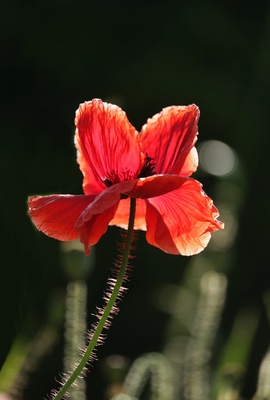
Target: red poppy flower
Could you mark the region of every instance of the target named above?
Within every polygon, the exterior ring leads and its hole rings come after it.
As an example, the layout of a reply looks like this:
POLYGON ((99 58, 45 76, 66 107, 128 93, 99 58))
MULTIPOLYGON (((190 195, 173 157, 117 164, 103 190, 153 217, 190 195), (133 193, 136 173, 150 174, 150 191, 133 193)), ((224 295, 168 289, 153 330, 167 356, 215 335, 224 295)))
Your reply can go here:
POLYGON ((33 196, 29 198, 29 214, 36 227, 49 236, 64 241, 80 238, 85 247, 85 251, 89 254, 88 247, 95 244, 106 231, 109 224, 127 228, 129 213, 129 196, 137 199, 136 213, 134 229, 146 231, 146 238, 149 243, 171 254, 193 255, 203 250, 208 243, 212 232, 223 228, 223 224, 217 220, 218 212, 212 201, 202 190, 201 183, 189 177, 197 169, 198 161, 197 151, 194 146, 197 138, 197 124, 200 112, 196 105, 167 107, 146 122, 139 134, 128 120, 125 113, 117 106, 95 99, 79 106, 75 121, 76 127, 75 142, 78 152, 78 162, 84 177, 83 184, 84 195, 63 195, 33 196))

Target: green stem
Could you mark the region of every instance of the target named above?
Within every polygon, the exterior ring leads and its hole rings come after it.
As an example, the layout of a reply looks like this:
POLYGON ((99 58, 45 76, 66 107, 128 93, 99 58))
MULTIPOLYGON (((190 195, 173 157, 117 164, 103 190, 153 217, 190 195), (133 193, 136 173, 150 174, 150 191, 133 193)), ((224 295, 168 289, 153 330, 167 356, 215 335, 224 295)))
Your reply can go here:
POLYGON ((58 400, 62 399, 71 386, 80 375, 92 354, 94 349, 103 330, 107 320, 117 299, 120 290, 124 279, 129 257, 131 248, 135 216, 136 206, 136 199, 132 198, 130 200, 130 209, 129 222, 126 242, 124 250, 121 264, 115 285, 112 291, 109 299, 101 317, 98 323, 91 339, 81 360, 77 366, 68 378, 56 395, 55 394, 54 400, 58 400))

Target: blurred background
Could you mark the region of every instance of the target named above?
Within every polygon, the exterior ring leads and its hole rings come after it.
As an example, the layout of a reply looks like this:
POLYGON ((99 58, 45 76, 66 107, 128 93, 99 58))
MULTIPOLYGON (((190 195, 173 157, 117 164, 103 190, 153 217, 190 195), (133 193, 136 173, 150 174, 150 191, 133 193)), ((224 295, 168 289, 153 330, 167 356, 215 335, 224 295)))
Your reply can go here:
MULTIPOLYGON (((270 334, 268 314, 270 290, 269 239, 269 168, 270 2, 262 0, 256 2, 197 0, 191 2, 171 1, 100 1, 48 0, 9 0, 0 3, 1 81, 1 133, 0 158, 1 168, 1 270, 0 287, 1 329, 0 366, 12 352, 17 368, 32 348, 37 352, 30 357, 22 385, 22 399, 43 399, 56 384, 55 379, 62 370, 64 302, 66 286, 71 278, 63 260, 63 251, 58 242, 36 231, 27 216, 26 200, 29 195, 60 193, 81 194, 82 177, 76 162, 76 155, 73 143, 75 111, 80 103, 97 97, 121 106, 138 131, 148 118, 167 106, 196 103, 201 109, 198 146, 201 163, 195 177, 203 183, 205 190, 219 208, 226 230, 214 234, 208 250, 193 258, 171 256, 147 245, 143 232, 138 235, 129 288, 104 345, 98 349, 99 362, 95 362, 87 378, 88 398, 95 400, 108 399, 111 386, 121 380, 128 366, 138 357, 153 352, 168 353, 171 341, 176 338, 190 337, 190 305, 200 304, 200 287, 220 288, 220 300, 211 299, 210 304, 218 304, 216 321, 221 323, 211 328, 211 356, 208 360, 212 380, 228 379, 234 382, 240 397, 249 400, 256 391, 259 367, 269 345, 270 334), (122 369, 106 361, 112 355, 118 355, 122 369), (39 347, 37 342, 49 329, 48 344, 39 347), (206 272, 210 281, 204 285, 200 280, 206 272), (122 376, 113 373, 119 368, 122 376), (222 277, 217 285, 214 279, 222 277)), ((88 292, 87 327, 92 323, 96 305, 100 303, 108 275, 116 257, 116 248, 121 238, 118 228, 110 228, 95 249, 94 259, 85 278, 88 292)), ((1 391, 9 391, 12 378, 5 378, 6 388, 2 382, 1 391)))

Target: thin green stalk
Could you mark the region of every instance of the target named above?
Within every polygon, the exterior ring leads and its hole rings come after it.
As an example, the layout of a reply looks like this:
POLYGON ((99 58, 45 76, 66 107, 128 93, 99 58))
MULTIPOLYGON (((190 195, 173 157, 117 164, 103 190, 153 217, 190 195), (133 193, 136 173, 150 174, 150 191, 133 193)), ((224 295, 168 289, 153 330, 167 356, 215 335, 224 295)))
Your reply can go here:
POLYGON ((94 349, 110 315, 119 294, 124 279, 129 257, 132 244, 132 240, 136 208, 136 199, 130 198, 130 209, 129 222, 126 242, 124 250, 121 264, 117 278, 109 299, 101 317, 98 323, 91 339, 82 358, 79 363, 58 392, 54 397, 54 400, 58 400, 62 399, 71 386, 76 380, 80 375, 87 363, 92 354, 94 349))

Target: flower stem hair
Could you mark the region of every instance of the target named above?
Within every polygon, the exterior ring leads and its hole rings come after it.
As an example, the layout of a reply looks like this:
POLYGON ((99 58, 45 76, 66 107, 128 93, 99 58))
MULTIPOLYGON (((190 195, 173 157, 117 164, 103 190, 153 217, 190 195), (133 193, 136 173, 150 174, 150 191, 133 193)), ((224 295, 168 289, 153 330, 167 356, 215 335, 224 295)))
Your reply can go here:
POLYGON ((76 381, 82 374, 84 371, 86 366, 93 357, 93 353, 96 346, 99 341, 104 329, 109 326, 112 315, 115 312, 117 300, 121 292, 122 285, 124 280, 130 254, 132 243, 136 206, 136 199, 130 197, 130 209, 128 229, 122 260, 116 280, 109 280, 109 284, 111 289, 110 295, 107 299, 107 303, 101 314, 99 309, 97 316, 99 320, 90 336, 91 337, 88 345, 83 353, 82 357, 74 369, 65 379, 62 383, 62 386, 59 391, 53 394, 52 398, 55 400, 59 400, 66 396, 69 390, 76 381))

